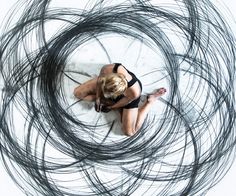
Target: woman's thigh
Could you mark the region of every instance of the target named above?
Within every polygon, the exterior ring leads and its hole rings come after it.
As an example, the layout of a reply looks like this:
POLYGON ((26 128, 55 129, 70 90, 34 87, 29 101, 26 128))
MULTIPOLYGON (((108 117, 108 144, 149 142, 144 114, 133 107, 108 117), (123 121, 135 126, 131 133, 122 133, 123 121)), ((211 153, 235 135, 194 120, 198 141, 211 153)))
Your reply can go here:
POLYGON ((80 85, 74 89, 74 96, 80 99, 82 99, 87 96, 90 95, 94 95, 96 94, 97 82, 97 77, 92 79, 91 79, 80 85))
POLYGON ((124 108, 122 111, 122 129, 124 133, 125 134, 129 136, 132 136, 135 132, 136 123, 138 115, 138 108, 126 109, 124 108))

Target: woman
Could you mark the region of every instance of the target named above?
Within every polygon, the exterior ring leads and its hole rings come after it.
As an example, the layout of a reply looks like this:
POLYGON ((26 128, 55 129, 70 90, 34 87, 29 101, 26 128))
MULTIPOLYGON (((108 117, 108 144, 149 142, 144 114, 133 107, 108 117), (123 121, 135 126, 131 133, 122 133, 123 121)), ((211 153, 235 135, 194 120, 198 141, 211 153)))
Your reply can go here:
POLYGON ((75 97, 79 99, 90 101, 95 101, 96 111, 106 111, 118 109, 121 109, 121 115, 122 129, 125 135, 130 136, 134 134, 139 130, 143 123, 151 107, 155 101, 157 97, 162 96, 167 90, 163 88, 157 89, 155 93, 148 95, 147 99, 144 104, 140 107, 137 105, 139 104, 142 90, 142 84, 133 73, 127 70, 123 65, 119 63, 105 65, 101 70, 99 76, 86 82, 75 88, 74 93, 75 97))

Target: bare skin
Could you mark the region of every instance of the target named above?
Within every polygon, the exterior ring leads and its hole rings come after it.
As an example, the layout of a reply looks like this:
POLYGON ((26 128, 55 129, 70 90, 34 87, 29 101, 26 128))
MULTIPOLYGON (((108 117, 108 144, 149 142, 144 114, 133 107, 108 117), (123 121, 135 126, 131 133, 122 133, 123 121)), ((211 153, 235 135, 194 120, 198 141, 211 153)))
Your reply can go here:
POLYGON ((124 133, 128 136, 131 136, 135 134, 141 127, 146 117, 152 106, 157 99, 159 97, 165 94, 166 90, 165 88, 159 88, 155 93, 151 94, 147 97, 147 99, 142 106, 138 108, 128 109, 123 109, 122 114, 122 129, 124 133))
MULTIPOLYGON (((96 101, 97 105, 103 104, 113 110, 118 109, 121 109, 122 128, 123 133, 128 136, 132 136, 139 130, 143 123, 149 111, 154 103, 157 99, 159 97, 165 94, 166 90, 165 88, 158 89, 153 93, 148 96, 146 101, 141 107, 137 108, 127 109, 121 107, 123 107, 132 101, 138 98, 141 94, 141 90, 138 81, 124 92, 124 98, 117 102, 118 103, 113 103, 107 99, 103 98, 100 88, 99 77, 106 74, 112 73, 113 68, 115 64, 110 64, 106 65, 102 68, 99 76, 88 81, 75 88, 74 93, 76 98, 88 101, 96 101)), ((126 78, 128 82, 133 78, 126 70, 123 66, 119 66, 117 73, 123 74, 126 78)), ((99 111, 99 107, 95 110, 99 111)))

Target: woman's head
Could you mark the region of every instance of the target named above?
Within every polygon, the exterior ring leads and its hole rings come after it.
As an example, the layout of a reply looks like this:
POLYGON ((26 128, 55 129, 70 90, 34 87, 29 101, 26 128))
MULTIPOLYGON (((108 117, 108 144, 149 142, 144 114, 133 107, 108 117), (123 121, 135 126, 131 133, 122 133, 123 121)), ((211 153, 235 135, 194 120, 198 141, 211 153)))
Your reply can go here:
POLYGON ((101 86, 102 91, 105 98, 115 98, 124 93, 127 88, 127 81, 124 75, 122 74, 116 73, 112 73, 110 74, 109 74, 100 78, 101 86))

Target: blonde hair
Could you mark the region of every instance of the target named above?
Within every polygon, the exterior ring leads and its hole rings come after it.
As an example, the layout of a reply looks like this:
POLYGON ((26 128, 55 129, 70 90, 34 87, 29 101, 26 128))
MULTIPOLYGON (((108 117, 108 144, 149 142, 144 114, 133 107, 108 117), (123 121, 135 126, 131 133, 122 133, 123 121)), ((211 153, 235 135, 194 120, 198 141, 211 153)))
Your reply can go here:
POLYGON ((103 94, 105 98, 116 98, 124 93, 128 86, 127 81, 124 75, 122 74, 116 73, 113 73, 100 77, 101 87, 103 94))

